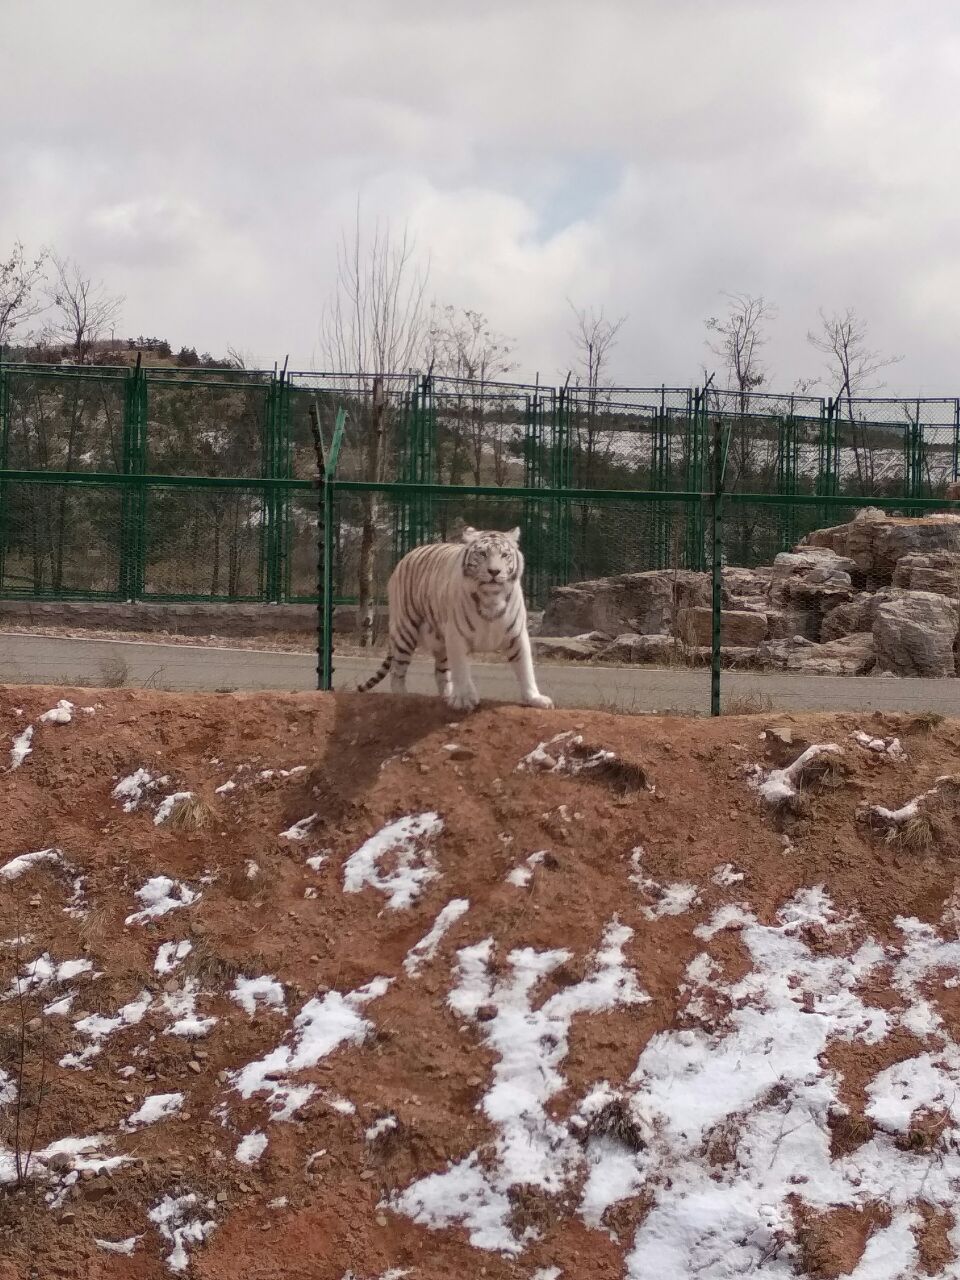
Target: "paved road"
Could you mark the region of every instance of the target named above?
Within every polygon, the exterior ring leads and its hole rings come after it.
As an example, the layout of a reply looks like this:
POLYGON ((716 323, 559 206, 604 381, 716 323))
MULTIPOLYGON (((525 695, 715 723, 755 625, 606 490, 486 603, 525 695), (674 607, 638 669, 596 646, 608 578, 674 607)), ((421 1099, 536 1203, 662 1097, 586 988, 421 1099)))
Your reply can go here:
MULTIPOLYGON (((310 655, 109 640, 56 638, 0 632, 0 683, 117 684, 121 674, 129 686, 189 691, 256 690, 303 690, 315 688, 315 659, 310 655)), ((724 702, 752 700, 765 707, 787 710, 931 710, 960 718, 960 679, 935 680, 875 678, 805 677, 775 673, 724 672, 722 685, 724 702)), ((704 670, 610 667, 539 664, 541 688, 560 705, 636 711, 708 712, 709 708, 709 673, 704 670)), ((474 676, 483 697, 513 701, 517 689, 510 670, 495 664, 477 664, 474 676)), ((344 657, 336 660, 335 687, 350 688, 376 667, 376 659, 344 657)), ((411 692, 436 693, 430 664, 414 662, 407 682, 411 692)))

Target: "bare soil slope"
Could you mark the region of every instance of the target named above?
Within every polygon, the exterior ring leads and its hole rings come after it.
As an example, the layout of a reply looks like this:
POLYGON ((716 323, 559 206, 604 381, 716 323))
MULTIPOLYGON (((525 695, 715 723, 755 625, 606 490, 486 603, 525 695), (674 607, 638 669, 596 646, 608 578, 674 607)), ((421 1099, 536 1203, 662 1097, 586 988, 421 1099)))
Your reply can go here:
POLYGON ((795 717, 678 720, 492 707, 455 722, 437 700, 304 695, 184 697, 143 692, 0 689, 0 1278, 60 1276, 357 1280, 737 1276, 840 1276, 891 1258, 889 1275, 955 1275, 960 1238, 952 1207, 960 1188, 960 807, 960 724, 927 718, 795 717))

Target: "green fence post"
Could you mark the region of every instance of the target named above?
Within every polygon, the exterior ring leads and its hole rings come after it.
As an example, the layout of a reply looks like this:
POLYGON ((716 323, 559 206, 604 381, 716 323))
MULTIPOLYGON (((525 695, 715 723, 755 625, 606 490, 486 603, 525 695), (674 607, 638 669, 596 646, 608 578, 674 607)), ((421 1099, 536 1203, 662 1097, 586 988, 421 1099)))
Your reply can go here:
POLYGON ((711 653, 711 717, 719 716, 721 711, 722 588, 723 546, 723 500, 727 459, 731 428, 728 422, 725 431, 719 412, 714 426, 713 449, 713 467, 714 481, 711 508, 712 543, 712 620, 711 653))
POLYGON ((320 594, 320 628, 321 638, 318 673, 318 688, 323 691, 332 690, 333 666, 333 559, 334 555, 333 522, 333 507, 336 470, 345 427, 346 411, 341 407, 337 414, 329 458, 324 466, 321 457, 322 473, 321 482, 322 522, 322 588, 320 594))

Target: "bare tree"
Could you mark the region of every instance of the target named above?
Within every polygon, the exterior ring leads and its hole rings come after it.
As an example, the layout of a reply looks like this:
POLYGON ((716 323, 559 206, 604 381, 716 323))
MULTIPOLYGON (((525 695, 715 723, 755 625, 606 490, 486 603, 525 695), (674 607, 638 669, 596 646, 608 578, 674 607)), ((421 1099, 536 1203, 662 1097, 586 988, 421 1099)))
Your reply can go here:
POLYGON ((98 341, 110 330, 114 329, 119 321, 124 297, 107 292, 102 281, 95 283, 85 275, 74 261, 52 255, 53 278, 47 289, 48 304, 52 310, 51 335, 67 347, 75 364, 79 365, 87 363, 98 341))
POLYGON ((886 356, 868 347, 869 323, 850 306, 842 312, 828 314, 821 308, 819 312, 820 329, 808 332, 808 342, 824 356, 829 378, 836 389, 841 409, 849 425, 861 491, 872 491, 875 478, 873 451, 869 448, 868 425, 856 419, 854 403, 855 398, 881 389, 885 382, 876 375, 902 360, 903 356, 886 356))
MULTIPOLYGON (((736 417, 728 458, 728 473, 731 485, 736 486, 749 474, 757 475, 775 465, 776 449, 756 420, 750 417, 750 393, 757 391, 767 383, 768 371, 762 360, 761 351, 768 341, 770 323, 776 318, 777 310, 764 297, 741 293, 723 293, 727 303, 726 314, 709 318, 704 322, 709 335, 706 341, 708 348, 722 362, 728 392, 734 392, 734 410, 736 417), (766 437, 766 457, 763 452, 766 437)), ((720 412, 722 396, 714 395, 720 412)))
POLYGON ((776 309, 763 298, 741 293, 728 293, 723 295, 728 303, 726 315, 722 317, 710 317, 704 323, 711 336, 707 341, 710 350, 722 361, 727 374, 727 386, 738 393, 739 411, 745 413, 748 393, 762 387, 767 382, 767 371, 761 360, 761 351, 768 341, 768 325, 777 315, 776 309))
POLYGON ((611 353, 616 344, 619 333, 627 318, 626 314, 610 321, 606 316, 602 305, 598 312, 592 308, 578 308, 568 300, 575 319, 575 326, 569 335, 575 349, 576 385, 587 390, 585 416, 577 420, 578 446, 584 461, 583 483, 588 487, 592 485, 599 426, 599 412, 603 388, 607 382, 607 370, 611 353))
POLYGON ((8 258, 0 261, 0 355, 18 326, 37 315, 44 305, 35 296, 35 291, 43 280, 48 254, 44 249, 34 258, 28 258, 21 243, 15 242, 8 258))
POLYGON ((426 363, 436 374, 450 380, 453 391, 445 424, 450 434, 449 483, 462 483, 464 455, 469 450, 474 483, 481 484, 484 455, 489 450, 492 456, 495 484, 504 485, 507 478, 507 449, 511 426, 500 417, 487 421, 489 385, 515 369, 513 340, 493 330, 486 316, 477 310, 456 308, 448 305, 431 316, 427 337, 426 363))
MULTIPOLYGON (((321 321, 321 348, 326 369, 355 383, 358 397, 369 404, 369 421, 358 442, 363 459, 363 476, 370 482, 383 481, 390 422, 391 400, 387 389, 386 374, 410 371, 423 350, 426 333, 425 295, 429 268, 418 264, 415 241, 406 228, 396 237, 389 224, 376 221, 371 235, 364 232, 358 203, 353 231, 342 235, 338 251, 336 285, 321 321)), ((360 646, 370 645, 373 634, 374 594, 373 589, 378 503, 377 495, 373 492, 364 495, 358 578, 358 625, 360 646)))

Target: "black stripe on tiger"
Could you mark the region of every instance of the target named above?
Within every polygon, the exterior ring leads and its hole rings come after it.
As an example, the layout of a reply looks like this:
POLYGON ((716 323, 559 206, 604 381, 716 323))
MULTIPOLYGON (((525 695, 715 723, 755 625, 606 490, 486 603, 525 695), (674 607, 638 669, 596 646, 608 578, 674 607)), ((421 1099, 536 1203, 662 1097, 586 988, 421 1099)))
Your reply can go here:
POLYGON ((387 655, 381 665, 373 675, 367 680, 357 686, 357 692, 365 692, 374 687, 384 679, 390 670, 393 664, 393 653, 387 655))

